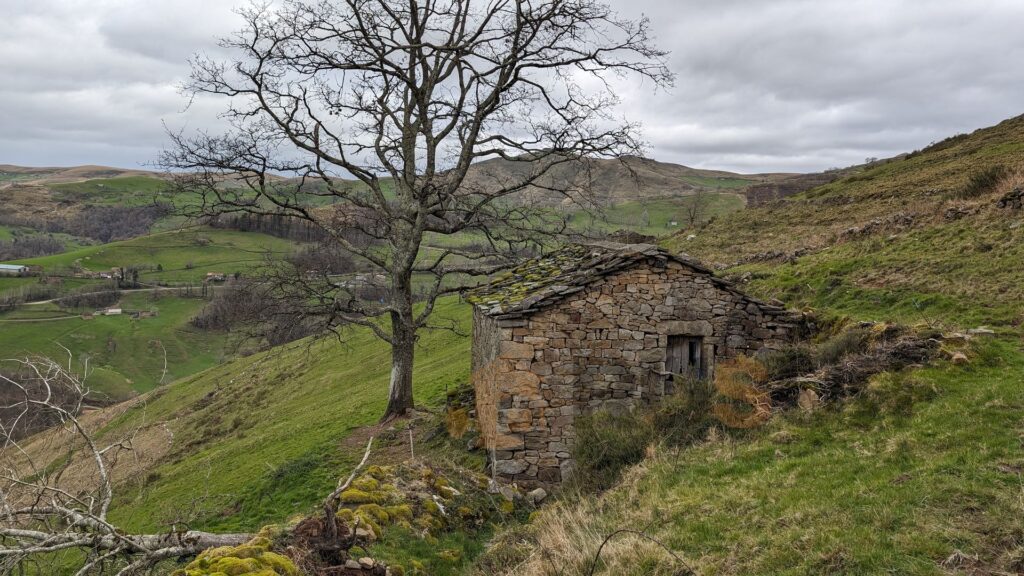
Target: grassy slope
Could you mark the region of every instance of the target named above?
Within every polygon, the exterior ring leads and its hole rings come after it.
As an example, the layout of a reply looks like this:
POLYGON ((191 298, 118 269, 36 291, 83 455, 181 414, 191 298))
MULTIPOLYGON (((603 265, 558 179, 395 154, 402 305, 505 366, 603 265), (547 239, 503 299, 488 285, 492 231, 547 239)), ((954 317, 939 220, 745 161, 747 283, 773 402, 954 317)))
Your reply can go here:
MULTIPOLYGON (((1024 170, 1024 118, 1017 118, 905 158, 881 164, 837 182, 766 207, 747 210, 713 223, 690 241, 676 235, 667 245, 719 265, 727 275, 747 280, 746 290, 834 316, 932 323, 952 327, 985 324, 1004 327, 1005 340, 984 344, 968 369, 943 365, 894 377, 898 384, 886 392, 880 379, 875 401, 865 398, 809 418, 795 413, 777 418, 765 429, 650 457, 614 491, 547 511, 534 521, 529 538, 534 559, 517 568, 503 567, 507 574, 585 574, 603 536, 619 528, 646 528, 704 574, 875 574, 1014 573, 1024 569, 1024 449, 1024 355, 1016 328, 1024 318, 1024 232, 1019 225, 1024 215, 994 208, 993 203, 1013 182, 966 200, 955 197, 972 174, 994 165, 1024 170), (899 212, 912 216, 911 226, 891 225, 884 220, 899 212), (865 234, 843 233, 876 219, 884 223, 865 234), (966 208, 972 213, 958 220, 944 217, 950 207, 966 208), (925 393, 911 409, 903 393, 912 388, 925 393), (751 264, 752 256, 779 251, 783 257, 751 264)), ((625 538, 608 550, 601 574, 669 573, 674 564, 655 545, 625 538)))
POLYGON ((873 317, 1016 325, 1024 320, 1024 215, 995 208, 995 201, 1012 183, 965 201, 955 197, 972 175, 996 164, 1012 170, 1024 170, 1024 117, 1018 117, 906 158, 879 164, 860 173, 769 206, 745 211, 715 222, 691 241, 676 236, 666 244, 709 262, 721 263, 729 274, 751 277, 748 289, 763 296, 847 314, 860 313, 873 317), (748 263, 750 257, 772 251, 790 255, 805 251, 794 263, 748 263), (877 218, 883 224, 869 234, 847 234, 847 229, 864 226, 877 218), (896 215, 909 215, 914 222, 907 228, 885 222, 896 215), (946 219, 945 214, 952 207, 975 212, 960 219, 946 219))
MULTIPOLYGON (((620 528, 643 529, 679 554, 700 574, 943 574, 977 567, 982 574, 1021 569, 1024 506, 1021 476, 1024 460, 1020 442, 1024 429, 1024 355, 1017 344, 992 344, 986 350, 989 362, 978 360, 968 370, 944 365, 897 377, 916 381, 920 396, 914 407, 881 394, 882 403, 861 399, 841 409, 808 416, 795 413, 776 418, 766 429, 717 439, 682 451, 659 449, 612 491, 546 510, 533 523, 532 560, 503 574, 585 574, 603 537, 620 528), (958 552, 978 560, 947 560, 958 552)), ((600 574, 669 574, 677 565, 657 547, 626 536, 605 551, 600 574)))
MULTIPOLYGON (((664 236, 685 227, 688 220, 687 209, 697 199, 693 194, 680 197, 621 203, 607 208, 603 217, 580 212, 573 215, 570 221, 573 225, 584 229, 591 227, 608 232, 626 229, 649 235, 664 236), (680 227, 669 227, 670 221, 677 221, 680 227), (646 209, 649 221, 643 223, 643 214, 646 209)), ((703 197, 704 206, 701 210, 700 220, 706 220, 722 218, 743 209, 745 202, 744 198, 737 194, 721 192, 706 192, 703 197)))
POLYGON ((101 317, 86 321, 76 317, 64 320, 33 322, 8 322, 13 319, 62 317, 68 314, 52 306, 26 306, 13 313, 0 315, 0 348, 5 358, 39 353, 54 358, 65 358, 64 346, 71 350, 80 362, 88 358, 91 367, 97 369, 90 382, 94 389, 115 398, 122 399, 133 393, 151 390, 160 383, 164 360, 161 342, 167 352, 168 372, 165 383, 189 375, 212 366, 221 360, 225 349, 225 336, 191 329, 187 322, 206 304, 203 300, 166 297, 152 302, 148 294, 125 296, 121 304, 127 309, 157 309, 160 316, 133 321, 128 315, 101 317))
MULTIPOLYGON (((109 433, 145 425, 140 442, 156 451, 167 444, 167 429, 173 433, 173 447, 151 467, 138 472, 138 479, 146 478, 146 486, 127 491, 113 514, 130 528, 151 529, 162 527, 172 507, 203 499, 204 514, 196 526, 222 530, 253 529, 303 511, 323 496, 360 455, 339 450, 339 443, 355 428, 374 423, 384 409, 390 366, 389 349, 364 329, 353 329, 341 343, 331 339, 315 343, 301 342, 233 361, 163 388, 115 422, 109 433)), ((453 388, 468 381, 469 339, 447 331, 428 331, 420 339, 415 377, 418 403, 430 406, 442 402, 446 388, 453 388)), ((454 318, 468 330, 469 308, 449 299, 435 312, 442 318, 454 318)))
POLYGON ((141 274, 142 281, 192 282, 202 279, 208 271, 225 273, 244 272, 261 265, 268 251, 277 255, 288 253, 295 247, 293 242, 258 233, 198 228, 187 228, 99 246, 94 246, 56 255, 17 261, 21 263, 41 265, 45 268, 70 267, 77 261, 87 270, 104 271, 116 266, 162 266, 162 271, 148 271, 141 274))

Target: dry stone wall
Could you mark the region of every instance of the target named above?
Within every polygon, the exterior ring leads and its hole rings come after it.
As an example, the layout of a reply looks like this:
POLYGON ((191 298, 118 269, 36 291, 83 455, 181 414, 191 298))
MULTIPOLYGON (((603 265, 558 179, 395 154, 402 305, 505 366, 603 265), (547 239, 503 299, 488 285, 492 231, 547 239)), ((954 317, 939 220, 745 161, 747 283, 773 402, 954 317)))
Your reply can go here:
POLYGON ((498 478, 528 486, 559 484, 572 474, 575 417, 598 410, 627 411, 642 403, 658 400, 665 392, 665 364, 669 335, 702 337, 705 358, 720 358, 752 353, 764 347, 775 348, 790 340, 796 327, 792 318, 777 309, 763 306, 702 271, 695 270, 676 261, 651 260, 604 277, 552 306, 522 318, 495 320, 478 308, 475 315, 473 357, 478 415, 486 445, 494 456, 493 467, 498 478))

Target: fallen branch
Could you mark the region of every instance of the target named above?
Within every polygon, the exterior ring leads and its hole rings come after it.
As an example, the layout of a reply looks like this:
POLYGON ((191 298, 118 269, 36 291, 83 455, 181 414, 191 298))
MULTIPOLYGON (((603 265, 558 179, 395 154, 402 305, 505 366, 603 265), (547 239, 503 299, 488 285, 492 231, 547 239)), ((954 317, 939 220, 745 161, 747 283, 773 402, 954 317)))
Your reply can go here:
MULTIPOLYGON (((325 521, 325 528, 327 532, 328 542, 335 542, 338 540, 337 523, 335 518, 337 509, 340 503, 341 494, 348 489, 361 469, 366 465, 370 455, 374 438, 371 436, 368 441, 363 457, 344 482, 340 482, 336 489, 325 500, 323 506, 325 521)), ((353 528, 353 535, 352 542, 355 543, 355 528, 353 528)))

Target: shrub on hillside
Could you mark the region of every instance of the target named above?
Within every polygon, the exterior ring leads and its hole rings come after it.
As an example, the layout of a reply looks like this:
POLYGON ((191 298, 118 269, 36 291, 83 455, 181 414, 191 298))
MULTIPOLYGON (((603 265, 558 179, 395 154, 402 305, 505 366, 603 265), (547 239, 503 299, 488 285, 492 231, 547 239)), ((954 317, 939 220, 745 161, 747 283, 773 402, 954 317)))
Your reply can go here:
POLYGON ((1003 165, 994 165, 971 174, 968 180, 960 189, 955 192, 955 197, 962 199, 969 199, 979 197, 995 190, 1003 178, 1008 175, 1008 170, 1003 165))
POLYGON ((767 422, 771 415, 770 395, 762 388, 768 381, 768 372, 764 365, 752 358, 740 356, 722 362, 716 368, 714 383, 716 398, 711 411, 716 419, 729 428, 742 429, 756 428, 767 422))
POLYGON ((867 330, 858 327, 842 331, 824 342, 817 347, 815 357, 818 367, 836 364, 848 355, 862 352, 867 348, 869 335, 867 330))
POLYGON ((577 418, 575 423, 577 435, 574 451, 576 467, 573 475, 583 489, 604 490, 614 485, 625 468, 636 464, 643 460, 647 446, 655 439, 654 429, 647 420, 637 413, 618 415, 603 411, 577 418))
POLYGON ((777 350, 772 351, 764 355, 762 362, 766 369, 769 380, 779 380, 797 377, 812 372, 815 368, 814 358, 810 349, 803 345, 789 345, 777 350))
POLYGON ((65 247, 62 242, 48 235, 28 235, 26 236, 16 237, 9 241, 0 241, 0 261, 15 260, 56 254, 64 251, 65 247))
POLYGON ((686 446, 703 438, 716 421, 712 415, 712 408, 715 392, 713 383, 707 380, 694 379, 676 375, 675 379, 676 393, 667 397, 651 411, 649 418, 654 432, 660 440, 671 446, 686 446))

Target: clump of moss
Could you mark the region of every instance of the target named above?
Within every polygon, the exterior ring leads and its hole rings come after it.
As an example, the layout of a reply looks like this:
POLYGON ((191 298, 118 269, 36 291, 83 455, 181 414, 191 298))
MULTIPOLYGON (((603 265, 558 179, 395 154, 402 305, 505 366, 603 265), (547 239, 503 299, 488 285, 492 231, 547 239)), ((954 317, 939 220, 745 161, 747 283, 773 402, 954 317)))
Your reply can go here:
POLYGON ((353 481, 351 487, 341 493, 340 500, 343 504, 352 504, 356 505, 369 504, 374 504, 378 505, 396 503, 401 500, 401 495, 392 484, 382 484, 381 480, 367 473, 353 481))
POLYGON ((401 520, 412 521, 414 516, 413 510, 411 506, 407 504, 399 504, 401 505, 388 506, 385 509, 392 519, 397 521, 401 520))
POLYGON ((380 488, 380 482, 375 478, 371 476, 363 476, 353 481, 350 487, 367 492, 374 492, 380 488))
POLYGON ((173 572, 174 576, 299 576, 299 571, 292 561, 284 556, 270 551, 270 540, 263 537, 257 537, 245 544, 234 547, 227 546, 210 549, 203 552, 184 568, 173 572))
POLYGON ((389 466, 371 465, 365 469, 364 477, 367 476, 371 477, 379 481, 383 481, 394 475, 394 466, 389 466))
POLYGON ((342 492, 340 496, 341 502, 347 504, 366 504, 371 503, 378 504, 384 502, 385 498, 383 495, 354 488, 350 488, 342 492))
POLYGON ((381 523, 387 523, 391 518, 389 513, 384 508, 377 504, 367 504, 359 506, 356 510, 357 514, 363 514, 368 516, 381 523))

